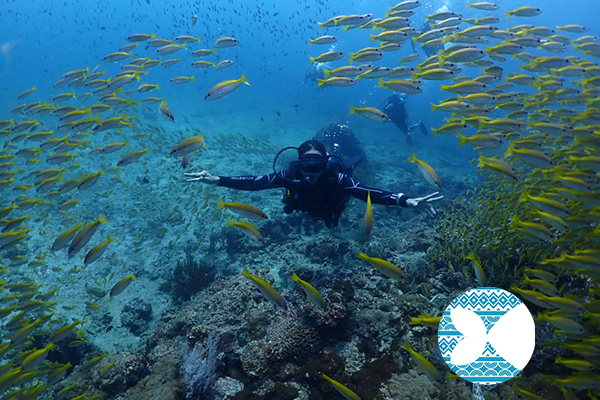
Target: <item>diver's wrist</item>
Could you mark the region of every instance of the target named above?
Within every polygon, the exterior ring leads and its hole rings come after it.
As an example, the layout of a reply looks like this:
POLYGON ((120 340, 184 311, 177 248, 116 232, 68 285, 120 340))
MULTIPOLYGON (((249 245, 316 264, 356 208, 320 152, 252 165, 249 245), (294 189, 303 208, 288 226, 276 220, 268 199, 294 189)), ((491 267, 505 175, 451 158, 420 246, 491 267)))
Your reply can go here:
POLYGON ((398 193, 396 197, 396 204, 400 206, 405 207, 407 206, 407 200, 410 198, 402 193, 398 193))

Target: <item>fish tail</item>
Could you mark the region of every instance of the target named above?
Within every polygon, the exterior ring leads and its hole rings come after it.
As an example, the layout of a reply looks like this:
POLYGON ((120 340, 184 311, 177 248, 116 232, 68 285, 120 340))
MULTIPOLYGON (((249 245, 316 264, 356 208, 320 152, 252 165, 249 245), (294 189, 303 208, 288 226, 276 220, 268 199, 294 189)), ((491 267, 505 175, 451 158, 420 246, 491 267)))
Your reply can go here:
POLYGON ((511 11, 507 11, 506 13, 505 11, 506 18, 509 18, 513 15, 511 11))
POLYGON ((329 77, 331 73, 331 71, 325 68, 324 69, 324 75, 325 79, 329 78, 329 77))
POLYGON ((311 65, 315 63, 316 62, 316 58, 315 58, 311 56, 309 56, 311 63, 311 65))
POLYGON ((314 44, 314 40, 313 39, 309 39, 309 45, 313 45, 314 44))
POLYGON ((247 79, 246 80, 246 76, 244 73, 240 79, 240 82, 249 86, 251 86, 247 79))
POLYGON ((325 80, 323 79, 318 79, 318 86, 323 86, 325 82, 325 80))
POLYGON ((438 105, 431 103, 431 107, 433 113, 434 112, 440 107, 438 105))
POLYGON ((473 4, 471 3, 467 3, 467 8, 472 8, 473 6, 473 4))
POLYGON ((219 199, 218 202, 217 206, 219 210, 225 208, 227 203, 221 199, 219 199))
POLYGON ((418 161, 418 160, 415 153, 412 153, 408 160, 408 162, 409 162, 413 163, 418 161))
POLYGON ((447 90, 445 91, 449 90, 450 86, 448 85, 441 85, 441 89, 443 90, 447 90))
POLYGON ((364 253, 363 252, 359 252, 357 256, 359 257, 357 258, 364 260, 368 260, 368 256, 364 253))
POLYGON ((513 155, 514 153, 514 145, 511 143, 508 148, 504 155, 504 157, 509 157, 513 155))
POLYGON ((467 141, 467 137, 461 134, 458 134, 459 142, 459 146, 463 146, 467 141))
POLYGON ((379 79, 378 82, 378 87, 384 87, 385 85, 385 81, 383 79, 379 79))
POLYGON ((351 105, 350 108, 350 115, 351 115, 357 112, 358 108, 353 105, 351 105))
POLYGON ((417 37, 412 37, 413 45, 415 45, 417 43, 418 39, 417 37))
POLYGON ((438 132, 442 129, 440 128, 432 128, 433 133, 434 131, 434 136, 437 136, 438 132))
POLYGON ((195 81, 195 76, 191 76, 190 80, 193 82, 195 81))
POLYGON ((371 39, 371 43, 375 41, 376 39, 376 35, 372 35, 371 33, 370 37, 371 39))
POLYGON ((411 346, 409 342, 407 341, 402 345, 402 349, 403 349, 411 353, 413 352, 411 351, 414 351, 411 346))
POLYGON ((294 272, 291 278, 290 279, 295 282, 299 282, 300 280, 300 279, 295 272, 294 272))
POLYGON ((242 275, 247 278, 251 278, 252 276, 248 269, 245 266, 243 269, 242 275))
POLYGON ((325 23, 318 22, 318 24, 320 27, 320 29, 324 29, 325 25, 325 23))
POLYGON ((444 54, 444 50, 443 50, 439 52, 438 57, 438 61, 441 67, 442 66, 446 63, 447 58, 444 54))
POLYGON ((235 222, 230 218, 228 218, 227 225, 225 226, 230 227, 235 226, 235 222))

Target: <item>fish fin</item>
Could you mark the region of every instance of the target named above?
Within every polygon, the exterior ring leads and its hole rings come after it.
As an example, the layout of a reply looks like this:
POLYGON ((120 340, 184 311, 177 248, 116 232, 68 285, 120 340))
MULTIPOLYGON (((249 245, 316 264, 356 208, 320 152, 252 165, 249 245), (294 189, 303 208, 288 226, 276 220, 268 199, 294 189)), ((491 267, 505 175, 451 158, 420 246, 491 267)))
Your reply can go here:
POLYGON ((351 105, 350 108, 350 115, 351 115, 357 112, 358 109, 353 105, 351 105))
POLYGON ((331 74, 331 70, 330 70, 326 68, 322 69, 324 70, 324 75, 325 79, 329 78, 330 74, 331 74))
POLYGON ((315 63, 316 62, 316 58, 315 58, 311 56, 309 56, 311 63, 311 65, 315 63))
POLYGON ((321 79, 318 79, 318 86, 320 86, 324 85, 325 80, 321 79))
POLYGON ((412 153, 410 157, 408 158, 408 162, 409 162, 413 163, 418 161, 418 160, 415 153, 412 153))
POLYGON ((458 134, 459 142, 459 146, 463 146, 467 141, 467 137, 461 134, 458 134))
POLYGON ((240 79, 241 83, 246 84, 246 85, 251 86, 251 85, 246 78, 246 76, 244 73, 240 79))
POLYGON ((221 199, 218 200, 218 204, 217 206, 219 210, 225 208, 226 206, 226 202, 221 199))
POLYGON ((447 59, 444 54, 444 50, 443 50, 438 53, 438 61, 441 67, 442 66, 445 64, 445 63, 447 59))

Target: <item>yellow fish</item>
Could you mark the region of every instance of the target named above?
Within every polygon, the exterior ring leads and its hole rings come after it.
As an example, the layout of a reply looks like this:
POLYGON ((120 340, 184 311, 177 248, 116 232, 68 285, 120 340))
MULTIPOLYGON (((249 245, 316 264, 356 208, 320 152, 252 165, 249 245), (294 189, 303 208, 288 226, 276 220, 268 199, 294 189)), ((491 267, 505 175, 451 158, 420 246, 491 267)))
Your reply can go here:
POLYGON ((132 281, 136 279, 136 277, 132 274, 129 276, 124 278, 115 284, 112 289, 111 289, 109 298, 112 299, 112 297, 117 295, 121 293, 130 285, 132 281))
POLYGON ((370 190, 368 192, 365 215, 364 219, 365 227, 365 232, 368 236, 371 232, 373 227, 373 219, 372 206, 370 194, 370 190))
POLYGON ((107 250, 109 244, 116 240, 110 235, 109 235, 106 241, 96 246, 89 251, 86 256, 84 260, 85 266, 95 261, 101 257, 103 253, 107 250))
POLYGON ((418 159, 414 153, 413 153, 408 160, 408 162, 417 163, 419 169, 427 181, 434 186, 441 188, 442 183, 436 171, 427 163, 423 161, 418 159))
POLYGON ((70 256, 76 253, 80 250, 90 241, 92 237, 98 229, 101 223, 105 223, 108 222, 107 219, 101 216, 95 221, 90 223, 83 228, 73 239, 69 247, 69 256, 70 256))
POLYGON ((248 204, 236 202, 227 203, 224 201, 219 199, 218 204, 218 208, 221 209, 226 208, 244 217, 254 220, 258 220, 262 221, 268 219, 268 215, 258 208, 248 204))
POLYGON ((315 288, 309 283, 305 281, 298 277, 295 271, 290 279, 295 282, 297 282, 306 294, 308 299, 316 305, 322 309, 326 309, 327 306, 323 298, 315 288))
POLYGON ((245 233, 248 237, 259 242, 259 243, 264 244, 265 240, 263 236, 255 225, 251 223, 243 221, 234 221, 228 218, 227 227, 233 226, 245 233))
POLYGON ((379 258, 367 256, 364 252, 359 252, 358 257, 359 258, 368 262, 383 274, 388 277, 394 279, 406 279, 407 277, 404 271, 399 268, 393 264, 385 260, 379 258))
POLYGON ((322 377, 330 383, 345 399, 350 400, 361 400, 359 396, 357 394, 347 387, 339 382, 332 379, 326 375, 327 374, 322 373, 322 377))
POLYGON ((401 347, 410 353, 413 360, 430 379, 434 381, 440 382, 442 381, 442 377, 439 372, 432 363, 419 353, 414 350, 411 346, 409 342, 407 342, 401 347))
POLYGON ((263 294, 266 298, 277 306, 286 307, 286 304, 284 299, 278 291, 271 285, 267 282, 262 279, 251 274, 248 269, 244 267, 242 275, 252 281, 252 282, 263 294))

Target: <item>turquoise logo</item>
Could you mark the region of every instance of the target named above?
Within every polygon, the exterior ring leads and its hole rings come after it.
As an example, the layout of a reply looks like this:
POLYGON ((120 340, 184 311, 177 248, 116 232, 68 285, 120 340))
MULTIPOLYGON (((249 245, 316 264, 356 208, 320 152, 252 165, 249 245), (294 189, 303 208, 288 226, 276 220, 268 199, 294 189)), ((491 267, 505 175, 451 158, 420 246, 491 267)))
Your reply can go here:
POLYGON ((446 309, 440 322, 438 334, 438 344, 444 359, 453 372, 462 378, 473 383, 491 385, 506 381, 517 375, 527 364, 531 358, 535 345, 535 328, 533 319, 526 306, 513 294, 498 288, 476 288, 468 291, 457 297, 446 309))

